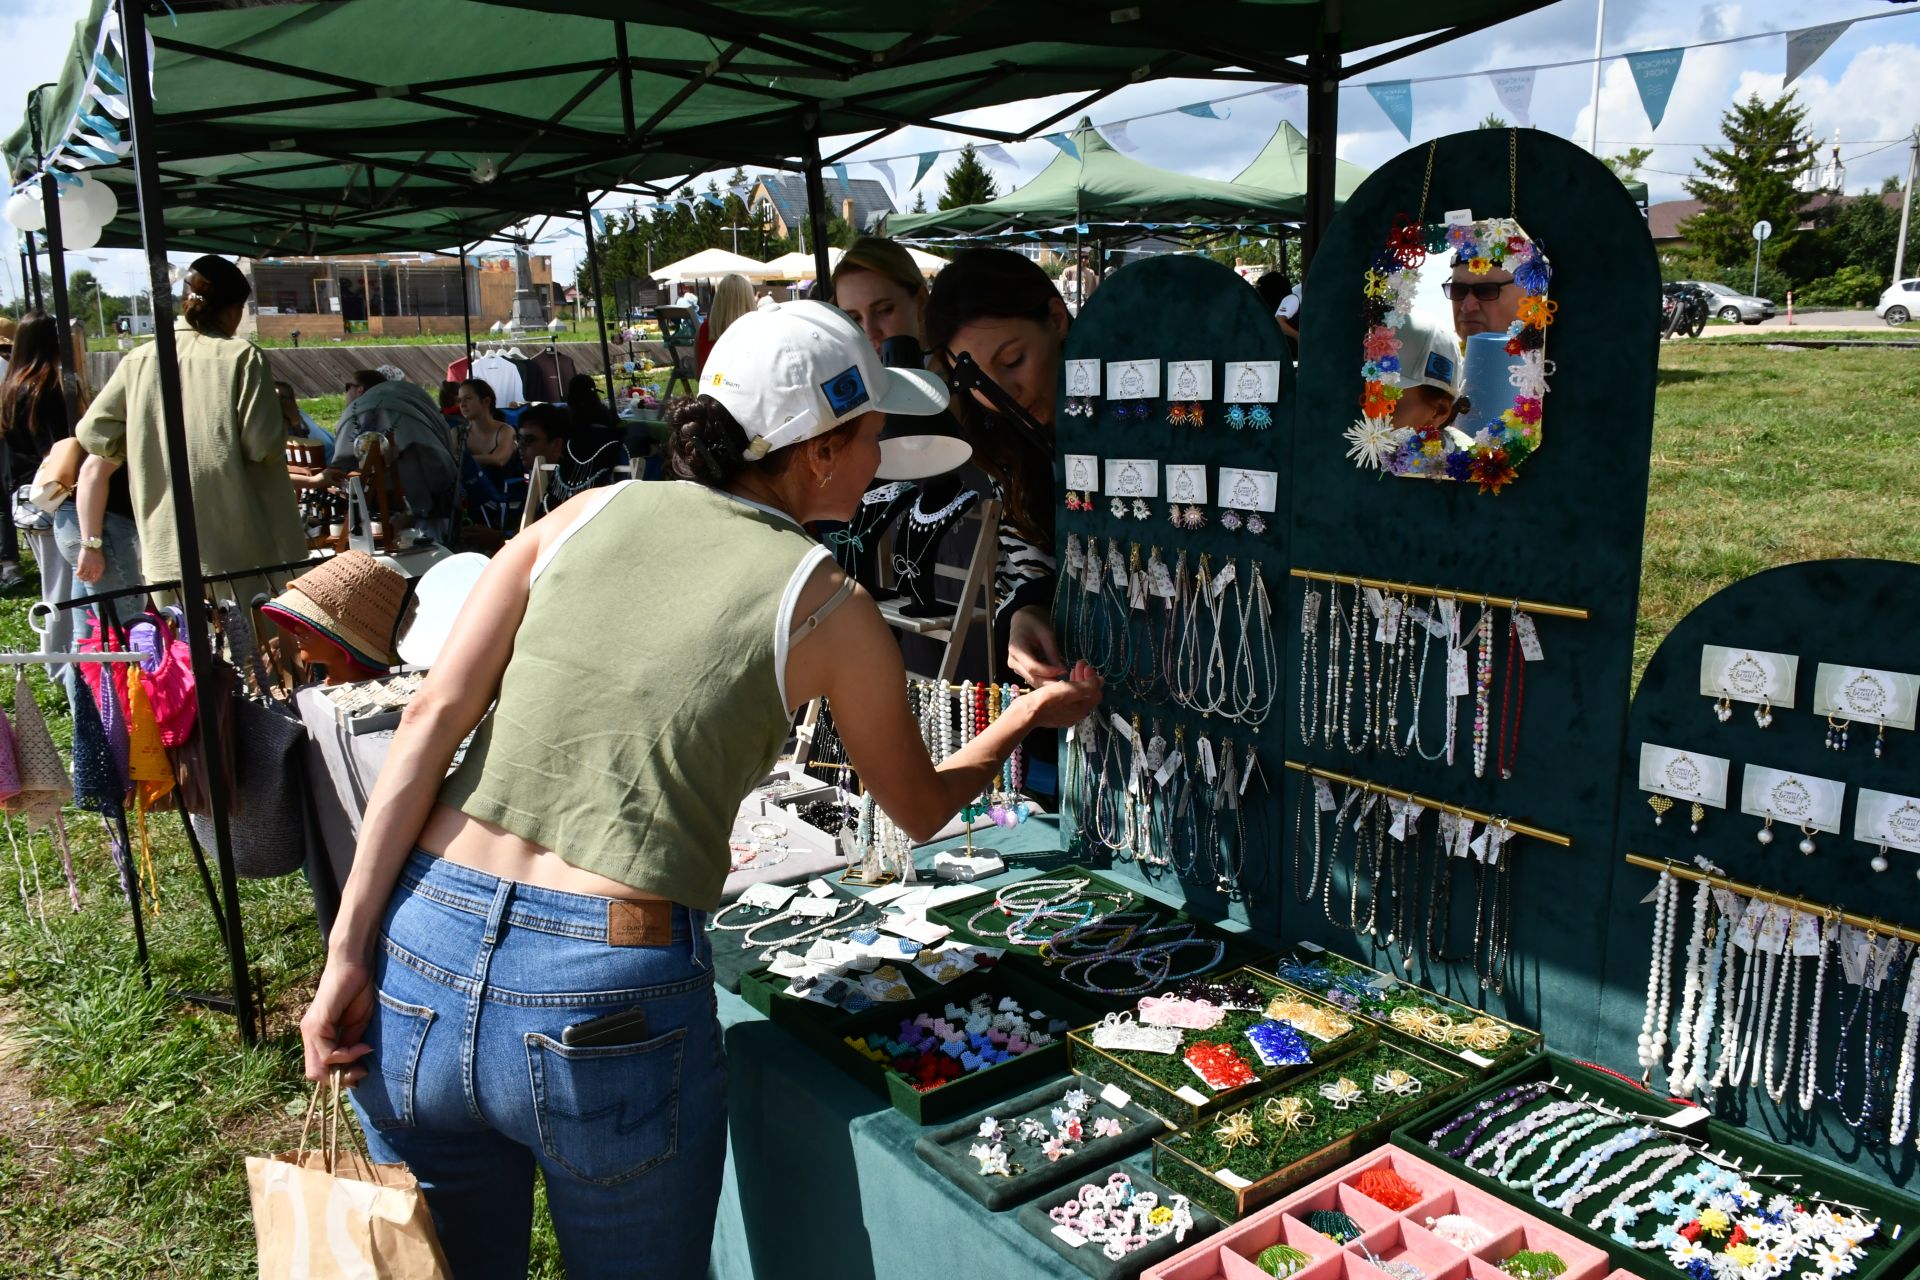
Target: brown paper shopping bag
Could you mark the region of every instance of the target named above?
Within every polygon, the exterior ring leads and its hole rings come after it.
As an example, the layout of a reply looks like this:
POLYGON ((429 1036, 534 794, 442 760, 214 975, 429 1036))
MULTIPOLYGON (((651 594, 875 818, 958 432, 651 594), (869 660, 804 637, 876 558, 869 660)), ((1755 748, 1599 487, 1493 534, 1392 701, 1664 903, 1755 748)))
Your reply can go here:
POLYGON ((359 1149, 340 1150, 338 1139, 342 1122, 339 1071, 331 1079, 324 1150, 308 1150, 308 1139, 325 1085, 315 1085, 298 1151, 270 1157, 248 1157, 247 1166, 261 1280, 444 1280, 449 1274, 423 1194, 405 1165, 374 1165, 350 1118, 345 1123, 359 1149))

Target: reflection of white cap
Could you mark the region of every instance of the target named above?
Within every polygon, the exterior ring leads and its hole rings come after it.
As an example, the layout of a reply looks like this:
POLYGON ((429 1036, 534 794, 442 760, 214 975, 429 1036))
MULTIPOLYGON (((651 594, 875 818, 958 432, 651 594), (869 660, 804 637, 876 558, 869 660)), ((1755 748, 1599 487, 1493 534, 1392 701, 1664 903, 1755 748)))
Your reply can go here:
POLYGON ((748 459, 758 459, 776 450, 819 435, 872 410, 918 417, 940 413, 949 403, 947 387, 933 373, 885 367, 866 336, 843 311, 823 303, 799 300, 748 313, 735 320, 715 344, 702 371, 699 391, 721 402, 749 435, 748 459))
POLYGON ((1400 330, 1401 340, 1399 384, 1403 388, 1417 386, 1431 387, 1453 395, 1458 394, 1461 377, 1458 341, 1450 330, 1415 323, 1411 323, 1400 330))
POLYGON ((1280 318, 1291 320, 1297 315, 1301 304, 1302 294, 1300 285, 1294 285, 1288 294, 1281 301, 1276 311, 1276 315, 1280 318))

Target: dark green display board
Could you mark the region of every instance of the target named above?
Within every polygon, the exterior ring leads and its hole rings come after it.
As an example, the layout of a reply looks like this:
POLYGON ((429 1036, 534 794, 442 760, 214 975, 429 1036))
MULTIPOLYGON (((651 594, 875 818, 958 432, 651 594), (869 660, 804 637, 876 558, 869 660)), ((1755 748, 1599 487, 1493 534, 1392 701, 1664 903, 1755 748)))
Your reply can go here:
MULTIPOLYGON (((1507 850, 1512 862, 1512 956, 1502 997, 1483 992, 1470 964, 1421 965, 1412 976, 1435 989, 1544 1032, 1550 1044, 1579 1056, 1600 1051, 1601 957, 1609 923, 1600 910, 1618 874, 1614 790, 1630 685, 1657 359, 1658 269, 1642 218, 1604 166, 1578 147, 1542 132, 1479 131, 1439 139, 1433 146, 1427 221, 1461 209, 1478 218, 1514 216, 1549 256, 1556 313, 1545 340, 1554 371, 1545 404, 1543 442, 1503 493, 1483 494, 1470 484, 1397 477, 1359 470, 1347 459, 1344 432, 1358 416, 1364 323, 1361 279, 1378 258, 1397 218, 1418 216, 1430 149, 1411 149, 1375 173, 1349 201, 1315 258, 1303 292, 1302 346, 1294 425, 1292 563, 1299 567, 1584 608, 1588 620, 1537 619, 1545 660, 1528 665, 1515 775, 1507 782, 1420 759, 1303 744, 1290 716, 1287 749, 1293 759, 1566 835, 1569 849, 1517 837, 1507 850), (1517 186, 1517 210, 1510 195, 1510 159, 1517 186)), ((1398 971, 1398 958, 1328 923, 1318 904, 1300 905, 1288 894, 1281 915, 1284 937, 1316 941, 1398 971)), ((1297 680, 1302 581, 1287 592, 1288 665, 1297 680)), ((1458 701, 1461 756, 1469 752, 1473 699, 1458 701)), ((1283 868, 1292 868, 1294 790, 1288 788, 1283 868)), ((1471 914, 1454 923, 1456 947, 1472 932, 1471 914)), ((1347 886, 1344 862, 1334 884, 1337 899, 1347 886)))
MULTIPOLYGON (((1875 850, 1852 839, 1859 788, 1920 795, 1920 735, 1889 728, 1884 757, 1874 758, 1871 726, 1855 725, 1845 753, 1826 749, 1825 719, 1810 712, 1817 667, 1823 662, 1904 672, 1920 671, 1920 650, 1909 621, 1920 592, 1920 564, 1845 558, 1792 564, 1754 575, 1717 593, 1682 619, 1656 651, 1635 694, 1621 760, 1617 860, 1627 852, 1684 863, 1705 855, 1737 881, 1913 928, 1920 920, 1920 856, 1891 849, 1889 871, 1875 874, 1868 863, 1875 850), (1798 830, 1778 823, 1772 844, 1757 842, 1761 819, 1740 813, 1739 785, 1747 763, 1840 781, 1847 786, 1840 833, 1817 835, 1814 855, 1800 853, 1798 830), (1771 726, 1763 729, 1742 702, 1724 723, 1713 714, 1714 699, 1701 693, 1701 656, 1706 644, 1798 655, 1795 710, 1775 709, 1771 726), (1659 825, 1636 782, 1642 742, 1731 760, 1728 809, 1708 809, 1698 834, 1690 833, 1685 804, 1677 804, 1659 825)), ((1599 1061, 1638 1077, 1635 1049, 1645 1002, 1654 907, 1640 904, 1658 880, 1655 871, 1620 865, 1609 901, 1602 1010, 1595 1027, 1599 1061)), ((1915 1178, 1916 1153, 1911 1140, 1892 1150, 1864 1143, 1825 1101, 1802 1113, 1790 1091, 1785 1106, 1775 1106, 1760 1089, 1720 1090, 1715 1111, 1779 1142, 1805 1148, 1903 1187, 1915 1178)), ((1827 978, 1828 999, 1821 1015, 1821 1086, 1830 1085, 1835 1037, 1852 992, 1835 965, 1827 978)), ((1682 880, 1676 957, 1684 954, 1694 887, 1682 880)), ((1848 1101, 1857 1107, 1858 1039, 1848 1101)), ((1895 1009, 1892 1046, 1898 1054, 1899 1014, 1895 1009)), ((1674 1009, 1678 1010, 1680 970, 1676 963, 1674 1009)), ((1904 979, 1904 962, 1888 982, 1904 979)))
MULTIPOLYGON (((1112 517, 1107 492, 1093 494, 1093 511, 1058 513, 1056 544, 1063 553, 1070 535, 1124 538, 1140 545, 1142 557, 1157 544, 1170 570, 1182 548, 1195 564, 1203 552, 1217 571, 1229 557, 1257 561, 1274 608, 1274 654, 1279 659, 1287 563, 1291 377, 1284 340, 1258 294, 1226 267, 1199 257, 1160 256, 1127 267, 1099 287, 1070 331, 1065 358, 1115 361, 1211 360, 1214 396, 1204 403, 1205 425, 1195 428, 1168 423, 1169 394, 1146 400, 1150 417, 1120 421, 1114 399, 1098 398, 1093 418, 1066 414, 1064 396, 1056 427, 1058 454, 1206 465, 1208 476, 1207 524, 1198 530, 1178 529, 1169 521, 1164 469, 1149 521, 1112 517), (1264 535, 1221 527, 1215 493, 1222 465, 1278 473, 1278 510, 1264 517, 1270 528, 1264 535), (1278 361, 1278 399, 1270 406, 1273 427, 1231 429, 1225 422, 1223 365, 1229 361, 1278 361)), ((1279 840, 1282 737, 1288 685, 1283 662, 1274 671, 1280 685, 1272 713, 1258 731, 1131 696, 1111 682, 1102 714, 1139 715, 1148 732, 1157 718, 1171 743, 1176 725, 1193 735, 1230 736, 1240 750, 1256 740, 1261 770, 1244 795, 1247 849, 1243 900, 1230 902, 1205 872, 1183 879, 1133 863, 1116 863, 1115 871, 1173 889, 1200 915, 1236 918, 1269 933, 1280 927, 1273 850, 1279 840)))

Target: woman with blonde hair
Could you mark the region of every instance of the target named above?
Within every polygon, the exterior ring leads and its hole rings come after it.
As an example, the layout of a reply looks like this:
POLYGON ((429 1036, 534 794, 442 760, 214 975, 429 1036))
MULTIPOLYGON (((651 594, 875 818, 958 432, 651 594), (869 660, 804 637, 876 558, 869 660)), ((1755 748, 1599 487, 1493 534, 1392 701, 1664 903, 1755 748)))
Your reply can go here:
POLYGON ((843 255, 832 273, 833 302, 858 323, 877 350, 886 339, 907 334, 924 342, 924 314, 930 290, 920 268, 905 245, 882 237, 862 236, 843 255))
POLYGON ((731 273, 721 279, 715 290, 714 299, 708 315, 702 321, 696 337, 696 362, 704 368, 706 358, 727 328, 742 316, 755 310, 756 302, 751 283, 739 273, 731 273))

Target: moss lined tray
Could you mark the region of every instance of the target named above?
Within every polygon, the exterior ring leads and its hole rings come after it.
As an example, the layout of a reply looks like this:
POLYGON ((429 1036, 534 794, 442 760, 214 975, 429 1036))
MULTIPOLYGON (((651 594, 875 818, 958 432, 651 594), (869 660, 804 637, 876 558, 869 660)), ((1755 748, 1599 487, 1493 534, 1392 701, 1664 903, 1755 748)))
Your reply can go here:
MULTIPOLYGON (((1415 1117, 1393 1130, 1392 1143, 1568 1233, 1607 1251, 1613 1264, 1647 1280, 1682 1280, 1687 1275, 1658 1252, 1632 1249, 1587 1226, 1587 1218, 1575 1220, 1428 1146, 1430 1136, 1476 1103, 1500 1091, 1537 1080, 1556 1080, 1571 1087, 1573 1097, 1585 1095, 1616 1109, 1648 1116, 1650 1122, 1685 1116, 1691 1112, 1611 1075, 1594 1070, 1550 1051, 1531 1058, 1439 1110, 1415 1117)), ((1880 1220, 1879 1233, 1871 1239, 1849 1280, 1911 1280, 1920 1264, 1915 1225, 1920 1222, 1920 1200, 1836 1168, 1796 1150, 1774 1144, 1741 1127, 1710 1118, 1687 1126, 1683 1132, 1705 1139, 1705 1146, 1750 1169, 1765 1168, 1767 1186, 1783 1175, 1799 1182, 1794 1194, 1804 1201, 1845 1202, 1880 1220)), ((1632 1151, 1608 1163, 1601 1177, 1632 1162, 1632 1151)), ((1533 1108, 1529 1106, 1502 1119, 1515 1122, 1533 1108)), ((1642 1221, 1633 1230, 1646 1235, 1654 1226, 1642 1221)), ((1796 1266, 1786 1275, 1799 1276, 1804 1269, 1796 1266)), ((1588 1204, 1588 1218, 1601 1206, 1588 1204)))
POLYGON ((1230 1010, 1219 1026, 1206 1030, 1183 1030, 1180 1049, 1170 1056, 1138 1051, 1102 1049, 1093 1043, 1093 1026, 1076 1029, 1069 1038, 1073 1070, 1126 1090, 1141 1104, 1177 1126, 1187 1126, 1227 1108, 1243 1105, 1246 1099, 1372 1043, 1377 1035, 1372 1023, 1349 1016, 1323 1000, 1290 987, 1258 969, 1242 968, 1219 976, 1220 982, 1246 978, 1269 1000, 1275 997, 1301 1000, 1323 1013, 1339 1017, 1348 1030, 1329 1040, 1304 1035, 1313 1062, 1296 1066, 1263 1066, 1244 1032, 1267 1017, 1264 1009, 1253 1011, 1230 1010), (1253 1083, 1220 1092, 1211 1091, 1182 1059, 1187 1048, 1199 1041, 1231 1044, 1257 1077, 1253 1083))
POLYGON ((1379 1144, 1395 1124, 1436 1109, 1468 1086, 1466 1078, 1454 1070, 1389 1044, 1373 1044, 1339 1061, 1317 1069, 1230 1112, 1218 1115, 1154 1141, 1154 1172, 1163 1182, 1230 1222, 1379 1144), (1268 1108, 1295 1099, 1314 1113, 1312 1125, 1294 1130, 1267 1120, 1268 1108), (1258 1144, 1221 1145, 1216 1131, 1244 1111, 1258 1144), (1374 1076, 1401 1070, 1421 1082, 1418 1093, 1401 1094, 1373 1089, 1374 1076), (1361 1092, 1344 1110, 1338 1110, 1319 1090, 1344 1078, 1353 1082, 1361 1092))
POLYGON ((1158 1116, 1128 1101, 1124 1093, 1071 1075, 924 1135, 914 1145, 919 1157, 988 1209, 997 1211, 1071 1182, 1084 1182, 1087 1171, 1120 1158, 1146 1145, 1152 1137, 1167 1131, 1158 1116), (1083 1113, 1089 1138, 1058 1161, 1049 1161, 1039 1146, 1019 1139, 1015 1132, 1021 1118, 1032 1117, 1051 1128, 1051 1111, 1061 1106, 1065 1095, 1076 1087, 1087 1092, 1091 1104, 1083 1113), (1004 1143, 1012 1160, 1023 1169, 1011 1177, 982 1175, 968 1150, 978 1141, 980 1124, 991 1116, 1005 1131, 1004 1143), (1092 1122, 1100 1118, 1116 1118, 1123 1127, 1118 1137, 1091 1137, 1092 1122))
MULTIPOLYGON (((1100 1247, 1089 1243, 1075 1247, 1055 1232, 1049 1210, 1066 1202, 1077 1187, 1042 1197, 1022 1207, 1018 1216, 1021 1224, 1052 1247, 1056 1253, 1081 1272, 1095 1280, 1134 1280, 1143 1269, 1160 1263, 1220 1229, 1220 1222, 1197 1203, 1190 1206, 1194 1224, 1181 1241, 1169 1236, 1146 1245, 1118 1260, 1108 1259, 1100 1247)), ((1104 1186, 1112 1173, 1125 1173, 1130 1179, 1136 1195, 1151 1191, 1163 1205, 1170 1203, 1172 1195, 1179 1194, 1137 1168, 1113 1165, 1100 1169, 1080 1181, 1104 1186)))
POLYGON ((1322 996, 1379 1026, 1382 1037, 1452 1066, 1470 1076, 1485 1078, 1507 1069, 1542 1047, 1540 1033, 1490 1015, 1311 943, 1299 943, 1274 971, 1282 981, 1322 996), (1405 1008, 1421 1016, 1395 1023, 1394 1012, 1405 1008), (1477 1024, 1481 1030, 1477 1044, 1460 1030, 1477 1024))

